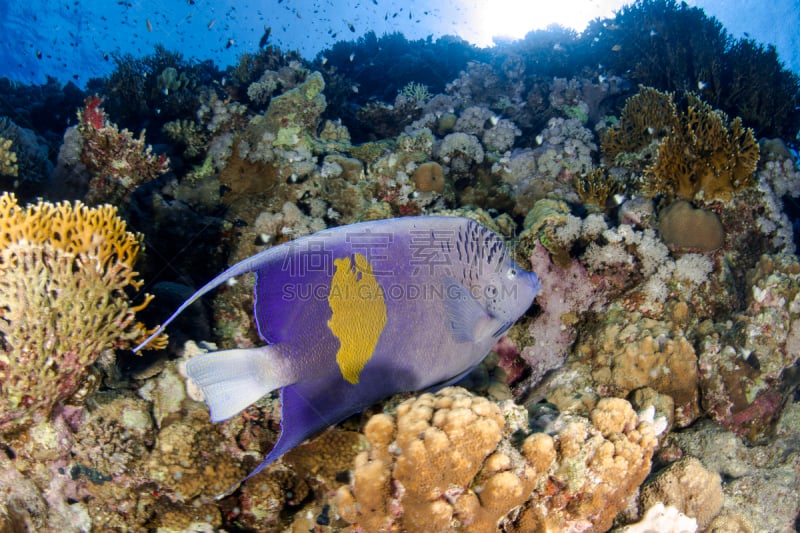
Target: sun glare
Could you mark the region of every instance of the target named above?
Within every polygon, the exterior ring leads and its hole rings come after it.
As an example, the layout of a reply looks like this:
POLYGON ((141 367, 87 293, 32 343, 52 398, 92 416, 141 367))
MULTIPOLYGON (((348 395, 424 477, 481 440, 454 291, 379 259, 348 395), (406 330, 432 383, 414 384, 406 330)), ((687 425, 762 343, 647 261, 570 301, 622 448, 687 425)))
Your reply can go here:
POLYGON ((537 29, 543 29, 555 23, 582 32, 588 22, 597 17, 610 17, 621 4, 620 0, 495 0, 486 0, 478 10, 474 27, 478 29, 480 42, 484 45, 492 44, 494 38, 511 39, 520 39, 530 31, 537 29))

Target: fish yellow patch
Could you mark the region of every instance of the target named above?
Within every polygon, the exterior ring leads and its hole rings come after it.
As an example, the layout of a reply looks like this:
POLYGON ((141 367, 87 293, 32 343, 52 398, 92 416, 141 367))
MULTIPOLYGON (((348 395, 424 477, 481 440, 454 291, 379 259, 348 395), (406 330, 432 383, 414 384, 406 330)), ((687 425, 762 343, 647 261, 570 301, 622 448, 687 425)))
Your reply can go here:
POLYGON ((336 359, 344 379, 353 384, 358 384, 360 373, 373 354, 387 320, 387 313, 383 291, 375 277, 372 266, 365 256, 357 253, 351 256, 334 260, 335 271, 332 278, 328 301, 333 314, 327 324, 340 343, 336 359))

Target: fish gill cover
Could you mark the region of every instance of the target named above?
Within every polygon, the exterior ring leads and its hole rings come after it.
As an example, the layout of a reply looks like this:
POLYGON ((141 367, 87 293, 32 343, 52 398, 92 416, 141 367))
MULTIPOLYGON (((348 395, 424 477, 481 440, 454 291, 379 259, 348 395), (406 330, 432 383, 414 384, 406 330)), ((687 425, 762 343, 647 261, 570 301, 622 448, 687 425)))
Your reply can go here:
MULTIPOLYGON (((428 22, 458 22, 469 12, 369 0, 358 5, 377 20, 329 16, 314 2, 275 1, 269 9, 192 0, 150 8, 139 2, 32 2, 1 3, 0 154, 0 177, 9 219, 51 214, 39 224, 13 223, 29 234, 3 233, 0 350, 0 517, 1 530, 319 530, 485 531, 598 530, 629 524, 657 530, 664 516, 686 528, 791 531, 798 515, 798 356, 800 352, 800 272, 794 231, 800 193, 797 148, 799 85, 791 48, 773 48, 683 2, 641 0, 590 22, 583 32, 556 26, 494 45, 430 30, 428 22), (160 322, 228 266, 354 227, 383 228, 446 217, 492 235, 515 262, 542 282, 534 304, 501 321, 490 290, 476 306, 463 282, 447 275, 432 294, 455 291, 438 319, 422 306, 397 313, 399 299, 376 282, 375 249, 341 255, 312 291, 292 291, 293 299, 321 297, 317 305, 259 305, 289 287, 280 276, 230 278, 169 323, 169 346, 135 355, 128 348, 160 322), (212 422, 195 382, 208 352, 249 354, 299 327, 303 346, 334 346, 329 365, 345 387, 377 382, 374 363, 409 355, 380 347, 384 328, 426 357, 425 377, 443 382, 454 369, 435 358, 472 351, 434 348, 489 332, 480 363, 453 388, 405 393, 380 402, 369 392, 364 410, 295 447, 307 434, 297 430, 280 446, 282 406, 277 394, 250 394, 212 422), (98 260, 57 244, 74 225, 95 248, 109 238, 129 250, 98 260), (212 498, 240 481, 273 451, 272 463, 218 502, 212 498), (337 301, 335 294, 359 288, 375 297, 337 301), (74 213, 105 222, 101 231, 74 213), (322 34, 322 45, 302 41, 322 34)), ((352 412, 325 380, 290 389, 289 407, 313 396, 338 417, 352 412)), ((435 259, 446 242, 430 230, 415 259, 435 259)), ((744 12, 786 22, 798 14, 775 9, 744 12)), ((320 370, 303 359, 306 376, 320 370)))

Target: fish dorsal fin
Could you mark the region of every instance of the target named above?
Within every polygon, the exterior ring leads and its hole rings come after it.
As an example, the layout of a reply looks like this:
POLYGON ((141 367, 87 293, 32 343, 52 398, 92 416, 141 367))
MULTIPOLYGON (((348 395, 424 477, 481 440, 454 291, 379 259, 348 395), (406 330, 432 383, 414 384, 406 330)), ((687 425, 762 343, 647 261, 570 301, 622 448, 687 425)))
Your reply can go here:
POLYGON ((262 268, 279 257, 279 247, 275 247, 259 253, 235 264, 227 269, 200 288, 188 299, 146 339, 132 350, 138 352, 164 331, 167 326, 181 313, 201 297, 212 290, 231 279, 242 274, 262 268))
POLYGON ((462 343, 479 341, 491 336, 499 328, 499 322, 488 314, 481 303, 473 296, 468 288, 454 279, 447 276, 445 280, 445 296, 444 303, 448 328, 456 342, 462 343))

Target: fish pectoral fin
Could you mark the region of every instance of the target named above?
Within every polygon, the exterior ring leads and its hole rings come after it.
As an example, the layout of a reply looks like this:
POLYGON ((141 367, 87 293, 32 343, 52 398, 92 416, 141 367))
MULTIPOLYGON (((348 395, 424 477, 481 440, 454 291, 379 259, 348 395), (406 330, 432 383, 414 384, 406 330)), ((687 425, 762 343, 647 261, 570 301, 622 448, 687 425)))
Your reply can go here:
POLYGON ((280 371, 286 366, 280 364, 281 356, 272 344, 256 348, 238 349, 202 354, 191 358, 186 365, 186 372, 189 379, 199 387, 209 408, 212 422, 223 421, 237 414, 273 390, 290 384, 291 380, 280 371))
POLYGON ((454 279, 448 277, 445 281, 445 296, 444 303, 448 328, 453 336, 454 340, 459 343, 476 342, 491 336, 498 328, 499 322, 488 314, 481 303, 471 294, 468 288, 454 279))

